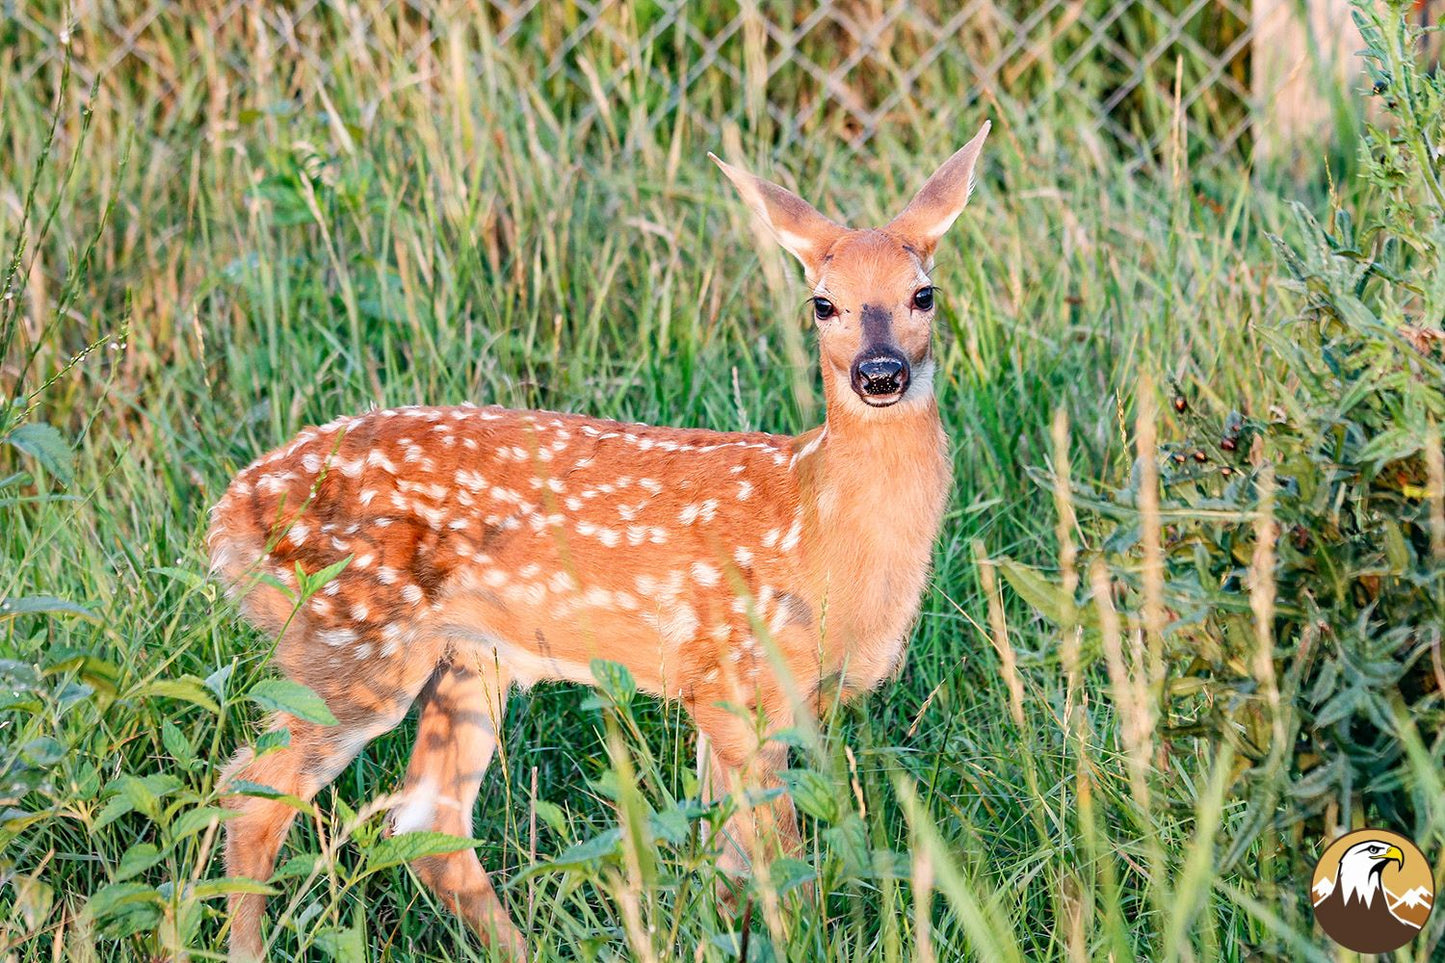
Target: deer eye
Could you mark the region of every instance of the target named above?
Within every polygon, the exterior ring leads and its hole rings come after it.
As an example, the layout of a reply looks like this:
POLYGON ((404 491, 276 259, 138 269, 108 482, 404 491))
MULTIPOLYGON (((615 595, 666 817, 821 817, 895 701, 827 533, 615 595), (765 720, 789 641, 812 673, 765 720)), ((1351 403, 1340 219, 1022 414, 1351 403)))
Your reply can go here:
POLYGON ((934 289, 930 286, 924 286, 916 291, 913 297, 913 304, 919 311, 927 311, 932 309, 934 305, 934 289))
POLYGON ((834 304, 826 298, 816 297, 812 299, 815 315, 818 320, 826 320, 837 315, 837 310, 834 304))

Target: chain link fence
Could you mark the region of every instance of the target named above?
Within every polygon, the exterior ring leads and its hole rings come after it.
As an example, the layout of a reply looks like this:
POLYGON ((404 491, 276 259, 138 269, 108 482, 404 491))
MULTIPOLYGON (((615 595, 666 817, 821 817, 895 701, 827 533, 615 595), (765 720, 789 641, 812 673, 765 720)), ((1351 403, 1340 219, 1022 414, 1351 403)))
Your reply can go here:
POLYGON ((1231 156, 1250 143, 1254 120, 1276 90, 1253 79, 1259 28, 1249 0, 826 0, 822 3, 673 0, 309 0, 289 5, 248 2, 171 4, 152 0, 79 0, 47 17, 22 2, 6 11, 6 32, 20 51, 10 66, 22 82, 52 76, 68 50, 79 83, 145 73, 149 90, 180 89, 182 74, 197 65, 178 61, 156 35, 179 30, 204 31, 221 55, 205 68, 233 85, 244 85, 258 59, 294 75, 296 99, 316 101, 340 57, 354 57, 359 44, 419 82, 462 59, 470 70, 501 57, 517 77, 519 97, 539 96, 578 123, 592 123, 624 150, 640 131, 677 130, 715 142, 728 124, 785 155, 825 142, 861 148, 879 136, 904 140, 943 125, 965 131, 985 114, 1017 125, 1050 118, 1135 168, 1157 163, 1170 137, 1180 138, 1195 159, 1231 156))
POLYGON ((1043 0, 1039 2, 879 2, 875 0, 835 0, 816 5, 717 4, 704 16, 688 2, 650 5, 645 16, 606 1, 574 3, 564 17, 542 0, 514 4, 495 0, 499 43, 520 43, 533 52, 539 78, 589 88, 603 72, 587 70, 589 63, 612 66, 594 100, 612 99, 620 89, 642 87, 664 98, 660 118, 686 106, 693 88, 735 90, 734 106, 697 118, 714 135, 722 118, 768 133, 780 152, 795 152, 814 138, 840 139, 857 148, 883 132, 926 126, 929 114, 998 113, 1015 120, 1079 111, 1095 132, 1136 163, 1158 156, 1176 100, 1197 141, 1215 155, 1231 150, 1246 134, 1257 98, 1249 87, 1250 10, 1238 0, 1043 0))

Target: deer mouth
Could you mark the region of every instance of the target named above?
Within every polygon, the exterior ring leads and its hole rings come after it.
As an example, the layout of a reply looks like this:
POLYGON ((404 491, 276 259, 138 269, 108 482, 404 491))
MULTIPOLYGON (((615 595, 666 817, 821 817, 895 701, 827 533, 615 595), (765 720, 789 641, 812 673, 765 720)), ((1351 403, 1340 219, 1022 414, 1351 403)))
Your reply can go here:
POLYGON ((881 408, 892 406, 902 400, 905 392, 901 391, 885 396, 860 394, 859 396, 862 401, 870 407, 881 408))

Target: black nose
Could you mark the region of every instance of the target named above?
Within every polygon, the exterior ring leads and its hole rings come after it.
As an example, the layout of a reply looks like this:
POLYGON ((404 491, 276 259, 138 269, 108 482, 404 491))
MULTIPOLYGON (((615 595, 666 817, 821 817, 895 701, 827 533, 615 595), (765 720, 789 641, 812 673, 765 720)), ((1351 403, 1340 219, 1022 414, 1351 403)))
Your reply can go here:
POLYGON ((890 353, 876 353, 854 363, 852 380, 855 391, 862 396, 886 396, 899 394, 907 388, 910 376, 909 366, 903 357, 890 353))

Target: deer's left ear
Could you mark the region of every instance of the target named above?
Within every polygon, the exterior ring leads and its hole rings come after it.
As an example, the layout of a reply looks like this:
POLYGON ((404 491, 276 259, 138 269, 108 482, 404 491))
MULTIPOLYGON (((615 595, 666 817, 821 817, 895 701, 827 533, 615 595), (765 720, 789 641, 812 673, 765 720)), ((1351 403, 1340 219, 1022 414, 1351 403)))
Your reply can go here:
POLYGON ((966 205, 973 188, 975 165, 991 126, 986 121, 976 136, 945 162, 929 179, 913 198, 903 212, 889 223, 887 230, 907 238, 922 250, 925 257, 931 256, 939 240, 954 222, 966 205))

